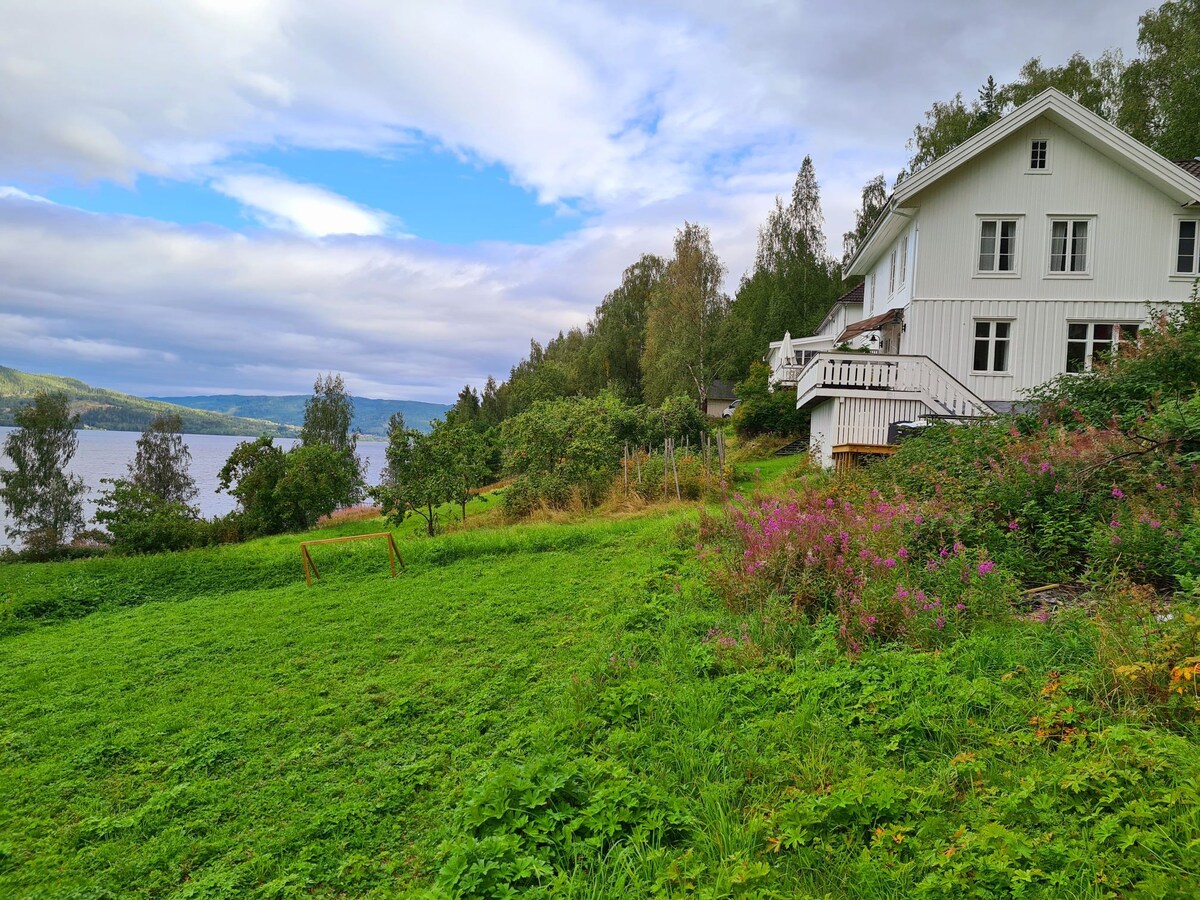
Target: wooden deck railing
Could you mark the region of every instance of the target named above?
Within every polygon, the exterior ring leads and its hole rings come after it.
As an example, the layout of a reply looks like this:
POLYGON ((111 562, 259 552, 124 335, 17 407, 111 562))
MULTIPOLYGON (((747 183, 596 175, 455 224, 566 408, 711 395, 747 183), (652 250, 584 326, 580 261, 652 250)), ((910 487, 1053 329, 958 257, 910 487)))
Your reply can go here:
POLYGON ((954 417, 969 418, 992 415, 991 408, 927 356, 823 352, 815 357, 795 375, 798 404, 819 391, 825 396, 851 396, 858 391, 903 394, 926 403, 935 414, 954 417))

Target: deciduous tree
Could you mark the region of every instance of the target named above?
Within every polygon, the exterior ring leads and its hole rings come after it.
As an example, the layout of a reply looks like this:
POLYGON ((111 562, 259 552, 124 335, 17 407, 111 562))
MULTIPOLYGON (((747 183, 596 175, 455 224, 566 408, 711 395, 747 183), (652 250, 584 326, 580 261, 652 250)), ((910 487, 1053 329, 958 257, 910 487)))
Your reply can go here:
POLYGON ((657 405, 672 394, 685 393, 695 397, 703 407, 706 401, 709 384, 717 372, 723 349, 717 341, 717 334, 730 303, 721 289, 726 270, 712 249, 708 228, 686 222, 676 233, 673 258, 668 262, 663 278, 653 293, 647 319, 646 344, 642 359, 645 394, 648 402, 657 405))
POLYGON ((17 427, 5 440, 4 451, 15 467, 0 469, 0 499, 5 505, 13 522, 6 530, 9 537, 22 540, 30 554, 47 558, 57 552, 84 523, 83 498, 87 490, 81 477, 67 472, 67 467, 79 445, 75 430, 80 417, 71 413, 68 398, 62 394, 38 393, 32 403, 20 407, 13 416, 17 427))
POLYGON ((129 466, 129 480, 138 487, 169 503, 190 504, 199 492, 189 471, 191 454, 183 440, 181 416, 173 414, 163 414, 155 417, 138 439, 135 457, 129 466))

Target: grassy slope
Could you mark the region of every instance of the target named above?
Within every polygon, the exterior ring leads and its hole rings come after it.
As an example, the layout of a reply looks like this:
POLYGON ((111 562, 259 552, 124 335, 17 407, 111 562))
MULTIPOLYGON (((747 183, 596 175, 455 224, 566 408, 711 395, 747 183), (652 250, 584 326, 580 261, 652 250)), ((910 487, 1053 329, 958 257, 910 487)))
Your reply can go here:
POLYGON ((0 425, 12 425, 14 411, 41 391, 65 393, 71 400, 73 409, 80 413, 83 426, 112 430, 142 430, 156 415, 173 413, 181 416, 186 434, 223 434, 256 436, 264 433, 290 437, 298 433, 296 429, 257 418, 244 418, 193 409, 145 399, 91 386, 79 380, 51 375, 35 375, 0 366, 0 425))
MULTIPOLYGON (((611 521, 478 529, 429 541, 403 536, 408 574, 388 580, 381 548, 364 543, 315 548, 324 579, 310 590, 301 581, 294 537, 153 559, 0 567, 0 594, 77 595, 82 605, 160 600, 33 628, 0 641, 0 895, 156 896, 395 896, 424 890, 470 829, 461 816, 480 786, 500 793, 514 763, 525 773, 582 765, 602 774, 590 805, 553 813, 575 828, 651 797, 674 824, 651 839, 589 845, 578 833, 557 851, 555 895, 586 897, 684 895, 695 887, 706 896, 911 896, 923 882, 928 896, 1006 896, 1027 877, 1030 896, 1105 896, 1130 859, 1145 858, 1146 896, 1191 896, 1200 857, 1200 743, 1092 706, 1082 694, 1045 695, 1049 671, 1083 679, 1094 673, 1096 634, 1083 618, 984 630, 937 655, 890 649, 849 662, 828 627, 788 626, 730 614, 702 587, 684 524, 693 514, 678 512, 611 521), (1030 721, 1071 705, 1091 737, 1070 746, 1036 741, 1030 721), (761 660, 715 660, 703 637, 713 627, 737 634, 744 626, 766 654, 761 660), (122 597, 122 580, 145 597, 122 597)), ((518 791, 498 807, 516 831, 546 812, 518 791)), ((377 528, 361 521, 329 533, 377 528)), ((786 465, 771 460, 763 478, 786 465)))
MULTIPOLYGON (((299 426, 303 424, 307 395, 268 396, 246 395, 212 395, 154 398, 170 403, 192 408, 272 421, 299 426)), ((390 400, 354 397, 355 412, 352 427, 366 435, 386 438, 389 417, 395 412, 402 412, 409 427, 428 432, 433 419, 444 418, 448 405, 416 401, 390 400)))

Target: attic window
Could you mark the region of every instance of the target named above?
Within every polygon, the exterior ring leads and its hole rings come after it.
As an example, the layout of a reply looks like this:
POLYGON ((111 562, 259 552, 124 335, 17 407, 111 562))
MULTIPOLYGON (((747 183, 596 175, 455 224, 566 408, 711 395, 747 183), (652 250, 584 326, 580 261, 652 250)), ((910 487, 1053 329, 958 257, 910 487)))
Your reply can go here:
POLYGON ((1036 139, 1031 142, 1030 163, 1029 168, 1033 171, 1045 171, 1047 168, 1047 160, 1048 144, 1047 140, 1041 139, 1036 139))

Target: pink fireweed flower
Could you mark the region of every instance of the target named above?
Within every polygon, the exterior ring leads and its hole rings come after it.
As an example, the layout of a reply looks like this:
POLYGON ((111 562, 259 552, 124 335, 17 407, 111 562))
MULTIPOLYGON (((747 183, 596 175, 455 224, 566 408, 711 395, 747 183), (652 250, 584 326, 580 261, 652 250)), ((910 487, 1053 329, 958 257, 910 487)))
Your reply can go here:
POLYGON ((1014 532, 1019 530, 1019 523, 1016 521, 1011 521, 1008 525, 1009 531, 1014 532))
POLYGON ((896 560, 892 558, 888 558, 883 561, 883 566, 890 569, 895 568, 896 564, 896 560))
POLYGON ((1042 473, 1046 473, 1051 471, 1053 466, 1048 462, 1042 462, 1039 467, 1039 469, 1042 473))
POLYGON ((960 611, 965 610, 966 607, 964 603, 960 602, 956 604, 955 609, 960 611))
POLYGON ((1123 499, 1125 495, 1119 488, 1114 487, 1111 493, 1112 497, 1118 499, 1123 499))
POLYGON ((939 615, 935 621, 935 625, 939 630, 943 629, 946 623, 945 616, 939 615))
POLYGON ((923 517, 919 514, 913 517, 913 524, 917 525, 921 525, 923 522, 923 517))
POLYGON ((994 569, 994 563, 989 560, 982 563, 977 567, 978 573, 982 576, 989 574, 994 569))
POLYGON ((907 560, 909 555, 907 550, 903 546, 897 550, 897 556, 901 559, 907 560))

